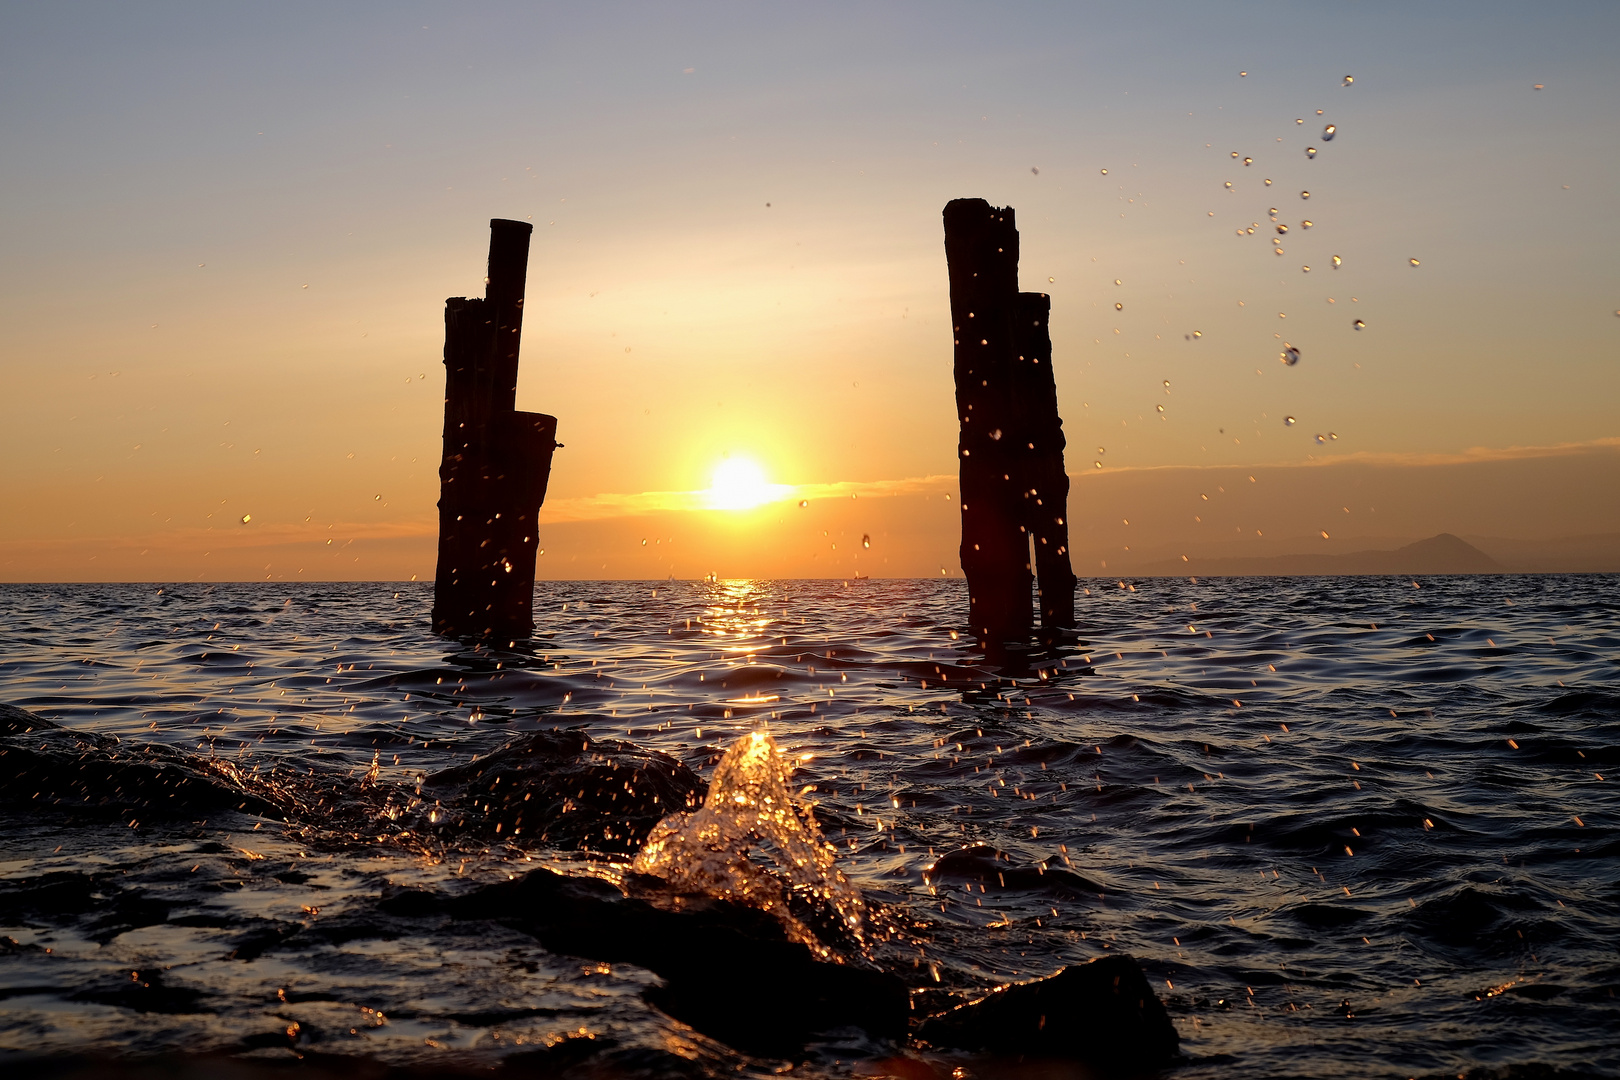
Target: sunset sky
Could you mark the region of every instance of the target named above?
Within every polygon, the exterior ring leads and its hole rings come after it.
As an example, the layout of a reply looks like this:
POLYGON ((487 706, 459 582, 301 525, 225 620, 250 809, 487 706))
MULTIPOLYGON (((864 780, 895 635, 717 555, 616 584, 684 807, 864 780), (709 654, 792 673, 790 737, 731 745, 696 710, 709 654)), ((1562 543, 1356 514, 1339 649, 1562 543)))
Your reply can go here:
POLYGON ((481 294, 491 216, 534 222, 518 406, 561 419, 537 572, 544 577, 958 575, 951 339, 940 209, 959 196, 1017 208, 1024 288, 1051 293, 1054 364, 1069 446, 1076 571, 1082 576, 1173 554, 1345 550, 1448 532, 1531 540, 1620 531, 1620 71, 1616 4, 562 4, 186 5, 7 4, 0 25, 0 580, 428 579, 433 573, 445 297, 481 294), (712 508, 715 469, 757 465, 773 500, 752 509, 712 508))

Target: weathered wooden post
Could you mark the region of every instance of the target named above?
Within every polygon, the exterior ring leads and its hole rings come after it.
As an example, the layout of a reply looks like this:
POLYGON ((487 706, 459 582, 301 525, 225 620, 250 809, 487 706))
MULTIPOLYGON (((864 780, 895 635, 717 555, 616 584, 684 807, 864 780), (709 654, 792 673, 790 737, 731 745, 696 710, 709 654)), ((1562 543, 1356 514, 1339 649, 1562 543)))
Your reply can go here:
POLYGON ((432 619, 434 631, 444 635, 515 639, 531 637, 538 511, 544 500, 555 443, 556 417, 514 411, 528 250, 532 226, 526 222, 492 219, 486 297, 447 299, 445 348, 446 382, 438 558, 432 619))
POLYGON ((1029 637, 1032 569, 1040 581, 1042 625, 1048 630, 1074 626, 1073 576, 1067 545, 1067 477, 1063 464, 1064 439, 1057 407, 1048 322, 1050 300, 1045 294, 1017 292, 1018 237, 1013 208, 994 208, 981 199, 952 200, 943 211, 955 348, 954 372, 959 423, 959 465, 962 529, 961 558, 970 593, 970 627, 980 640, 992 644, 1029 637))

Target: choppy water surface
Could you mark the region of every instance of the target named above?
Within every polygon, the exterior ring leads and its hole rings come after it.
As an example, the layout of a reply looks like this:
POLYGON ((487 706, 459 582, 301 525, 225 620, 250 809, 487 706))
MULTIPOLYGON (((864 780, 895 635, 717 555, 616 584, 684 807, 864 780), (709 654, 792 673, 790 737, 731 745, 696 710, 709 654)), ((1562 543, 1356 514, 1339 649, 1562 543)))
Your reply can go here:
MULTIPOLYGON (((1612 1076, 1620 1071, 1620 797, 1620 578, 1532 577, 1083 581, 1080 643, 1035 656, 1022 674, 995 673, 956 636, 966 604, 960 582, 542 583, 533 644, 499 652, 454 646, 428 634, 429 584, 0 586, 0 698, 79 732, 117 737, 103 757, 157 745, 236 766, 243 785, 296 791, 310 813, 295 825, 230 808, 154 817, 103 791, 104 806, 44 806, 11 789, 0 844, 0 1048, 34 1054, 224 1051, 282 1058, 302 1049, 408 1064, 484 1065, 574 1036, 582 1062, 616 1073, 768 1073, 782 1063, 747 1058, 685 1029, 643 1002, 647 972, 547 953, 530 937, 494 925, 389 918, 375 904, 394 885, 449 892, 548 865, 582 871, 600 860, 482 831, 413 832, 410 808, 365 793, 414 790, 418 777, 493 750, 522 732, 571 726, 672 754, 707 778, 728 742, 764 726, 790 755, 844 874, 910 935, 874 954, 917 986, 971 987, 1033 977, 1116 950, 1137 955, 1172 1012, 1186 1057, 1173 1076, 1412 1076, 1532 1063, 1612 1076), (999 878, 924 881, 923 866, 964 844, 989 844, 1010 855, 999 878), (1074 876, 1030 874, 1038 860, 1074 876)), ((827 1044, 796 1072, 870 1075, 880 1048, 827 1044)))

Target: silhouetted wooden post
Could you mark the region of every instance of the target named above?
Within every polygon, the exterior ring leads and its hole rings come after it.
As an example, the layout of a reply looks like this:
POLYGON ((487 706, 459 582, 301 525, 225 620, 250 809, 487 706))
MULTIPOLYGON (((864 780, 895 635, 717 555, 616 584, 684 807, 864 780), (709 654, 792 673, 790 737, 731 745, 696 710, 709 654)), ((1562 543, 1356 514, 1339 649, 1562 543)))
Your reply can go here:
POLYGON ((961 558, 970 593, 970 625, 977 638, 990 643, 1026 639, 1031 629, 1031 569, 1040 573, 1042 625, 1049 629, 1073 626, 1074 576, 1069 564, 1066 517, 1068 482, 1062 459, 1064 445, 1051 366, 1048 296, 1017 291, 1018 235, 1012 208, 994 208, 982 199, 953 200, 943 211, 955 347, 954 373, 960 429, 959 456, 962 529, 961 558))
POLYGON ((515 639, 531 637, 538 511, 544 500, 555 443, 556 417, 514 411, 528 250, 531 224, 493 218, 485 298, 449 298, 446 303, 444 452, 441 465, 440 530, 432 628, 444 635, 515 639))

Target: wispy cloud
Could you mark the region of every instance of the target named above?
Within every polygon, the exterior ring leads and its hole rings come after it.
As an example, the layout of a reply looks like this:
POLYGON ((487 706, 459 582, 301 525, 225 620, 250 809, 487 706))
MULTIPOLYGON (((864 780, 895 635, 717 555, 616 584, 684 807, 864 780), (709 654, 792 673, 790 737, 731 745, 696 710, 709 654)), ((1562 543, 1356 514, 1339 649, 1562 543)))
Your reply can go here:
MULTIPOLYGON (((713 507, 714 492, 706 489, 691 491, 657 491, 637 493, 609 493, 549 501, 542 511, 542 519, 554 522, 584 521, 643 516, 659 513, 704 511, 720 513, 736 512, 713 507)), ((769 506, 784 502, 868 497, 873 498, 954 490, 956 477, 948 475, 872 481, 848 481, 791 485, 772 485, 774 498, 760 505, 769 506)))

